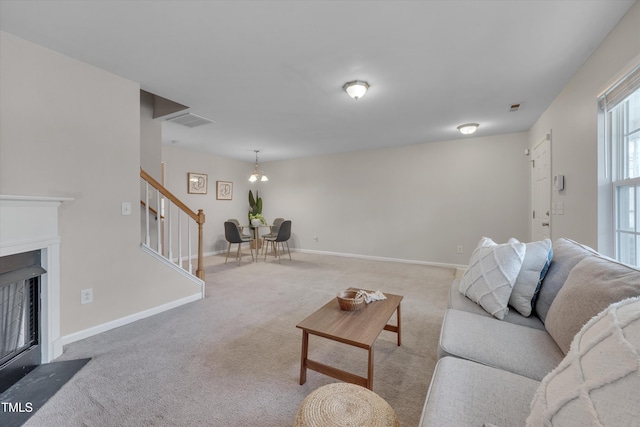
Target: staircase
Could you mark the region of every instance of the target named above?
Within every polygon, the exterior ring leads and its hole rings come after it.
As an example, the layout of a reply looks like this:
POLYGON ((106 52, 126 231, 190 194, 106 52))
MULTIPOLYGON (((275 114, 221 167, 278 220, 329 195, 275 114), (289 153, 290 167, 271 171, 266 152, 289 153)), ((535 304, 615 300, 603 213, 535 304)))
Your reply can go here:
POLYGON ((205 275, 203 263, 203 226, 205 222, 205 216, 202 209, 195 213, 162 185, 142 169, 140 169, 141 185, 141 205, 143 209, 142 217, 141 248, 164 263, 200 284, 204 295, 204 285, 205 275), (197 266, 194 275, 193 268, 193 262, 194 256, 197 260, 197 266), (197 237, 197 249, 194 251, 194 241, 197 237))

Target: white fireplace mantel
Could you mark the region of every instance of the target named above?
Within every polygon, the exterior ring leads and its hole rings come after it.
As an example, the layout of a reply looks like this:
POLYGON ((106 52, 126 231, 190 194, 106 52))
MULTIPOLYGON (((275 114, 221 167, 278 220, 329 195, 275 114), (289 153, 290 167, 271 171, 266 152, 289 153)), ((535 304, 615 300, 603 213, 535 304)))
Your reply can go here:
POLYGON ((43 363, 48 363, 62 354, 62 344, 60 338, 60 240, 58 224, 58 209, 61 203, 75 200, 68 197, 53 197, 10 195, 0 195, 0 257, 25 252, 37 250, 41 250, 41 265, 48 272, 43 275, 41 280, 40 331, 41 358, 43 363))

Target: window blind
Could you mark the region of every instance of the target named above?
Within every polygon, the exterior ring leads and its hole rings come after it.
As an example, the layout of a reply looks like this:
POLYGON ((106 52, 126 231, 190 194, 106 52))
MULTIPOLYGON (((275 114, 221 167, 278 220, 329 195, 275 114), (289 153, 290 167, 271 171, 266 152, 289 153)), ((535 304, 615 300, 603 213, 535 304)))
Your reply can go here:
POLYGON ((603 95, 600 99, 600 108, 604 110, 609 110, 613 108, 618 104, 624 100, 636 90, 640 88, 640 66, 639 66, 603 95))

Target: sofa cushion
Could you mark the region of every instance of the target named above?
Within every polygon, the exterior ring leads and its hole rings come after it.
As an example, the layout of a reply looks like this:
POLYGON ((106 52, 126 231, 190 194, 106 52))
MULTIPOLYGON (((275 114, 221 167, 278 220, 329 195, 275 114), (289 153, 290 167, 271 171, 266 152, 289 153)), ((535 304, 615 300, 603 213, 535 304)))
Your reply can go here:
MULTIPOLYGON (((543 280, 547 272, 551 262, 553 253, 552 247, 552 243, 550 239, 544 239, 544 240, 526 243, 526 248, 525 257, 520 271, 514 285, 513 290, 509 299, 509 305, 526 317, 530 316, 537 296, 543 280)), ((509 241, 513 241, 517 242, 516 238, 509 241)))
POLYGON ((436 426, 440 427, 481 426, 486 422, 500 426, 523 426, 529 411, 529 406, 539 382, 511 373, 457 358, 445 357, 437 362, 423 411, 420 423, 421 427, 436 426))
MULTIPOLYGON (((460 279, 454 279, 452 282, 449 294, 449 299, 448 308, 464 311, 491 318, 492 316, 476 303, 472 301, 459 292, 459 283, 460 279)), ((545 326, 536 315, 526 317, 522 315, 515 310, 509 310, 504 317, 503 321, 519 325, 538 329, 545 330, 545 326)))
POLYGON ((554 371, 544 378, 537 391, 531 406, 531 413, 527 420, 527 426, 571 425, 580 426, 594 425, 623 426, 638 425, 638 409, 640 405, 640 360, 637 356, 640 352, 640 298, 631 298, 614 304, 589 321, 577 334, 566 357, 554 371))
POLYGON ((544 324, 546 321, 546 317, 549 309, 558 292, 565 282, 570 272, 577 263, 587 256, 598 255, 598 252, 588 247, 566 238, 560 238, 553 242, 553 259, 542 283, 535 306, 535 311, 544 324))
POLYGON ((445 313, 441 330, 438 353, 438 357, 452 356, 465 359, 511 372, 534 379, 539 381, 559 364, 564 355, 555 342, 546 331, 519 326, 492 318, 456 310, 448 309, 445 313))
POLYGON ((507 305, 516 279, 521 268, 527 246, 522 243, 515 243, 497 244, 490 239, 483 236, 471 257, 469 267, 464 274, 460 282, 460 292, 478 304, 489 313, 499 319, 503 319, 508 309, 507 305))
POLYGON ((623 299, 640 295, 640 270, 601 256, 592 256, 584 259, 577 264, 570 273, 564 285, 558 293, 547 314, 546 328, 565 354, 568 351, 573 338, 587 321, 599 313, 613 303, 623 299))

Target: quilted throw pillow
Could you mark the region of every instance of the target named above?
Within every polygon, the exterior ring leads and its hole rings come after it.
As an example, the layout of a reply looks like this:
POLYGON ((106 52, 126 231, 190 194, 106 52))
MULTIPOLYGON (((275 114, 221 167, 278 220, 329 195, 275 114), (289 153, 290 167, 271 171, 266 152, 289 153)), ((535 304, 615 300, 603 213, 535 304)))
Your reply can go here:
POLYGON ((637 426, 640 403, 640 318, 640 297, 633 297, 613 304, 589 321, 572 340, 570 351, 559 365, 543 379, 533 399, 530 413, 526 425, 530 427, 545 426, 637 426))
POLYGON ((502 321, 508 310, 508 302, 516 279, 520 271, 525 256, 526 248, 525 243, 515 242, 497 245, 491 238, 483 237, 471 257, 469 266, 460 281, 459 291, 473 301, 477 303, 486 311, 502 321))

